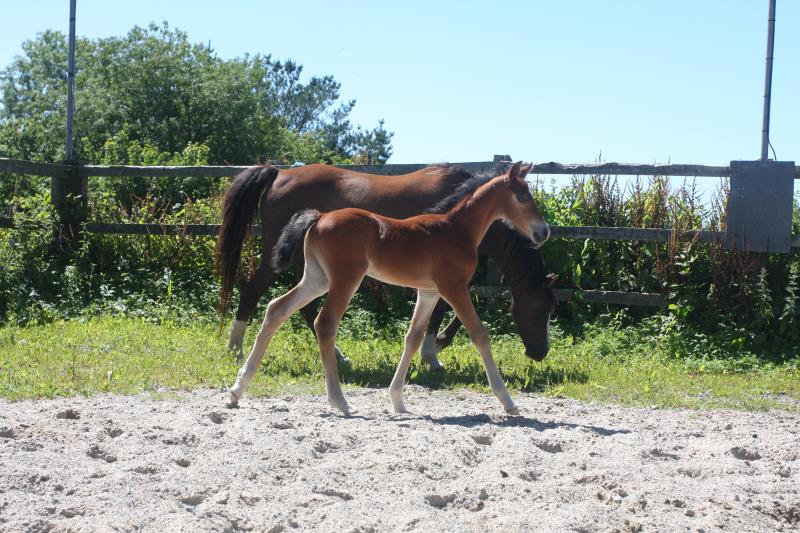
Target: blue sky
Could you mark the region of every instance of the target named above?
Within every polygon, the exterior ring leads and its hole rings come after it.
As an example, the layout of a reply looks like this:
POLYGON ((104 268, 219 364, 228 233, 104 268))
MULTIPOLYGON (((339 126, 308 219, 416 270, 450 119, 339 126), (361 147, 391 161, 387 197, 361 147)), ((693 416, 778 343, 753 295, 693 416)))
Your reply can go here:
MULTIPOLYGON (((121 2, 78 0, 77 34, 90 38, 124 34, 131 26, 164 21, 187 32, 192 41, 209 43, 223 58, 259 53, 297 60, 309 74, 332 74, 342 85, 343 97, 358 99, 353 121, 371 128, 381 117, 395 134, 393 162, 483 161, 498 153, 533 161, 587 162, 601 157, 605 161, 725 164, 733 159, 757 159, 759 155, 768 0, 584 0, 497 2, 453 1, 341 2, 261 2, 240 0, 154 1, 121 2)), ((800 34, 800 1, 778 0, 771 140, 779 159, 800 161, 800 34)), ((4 31, 0 34, 0 66, 6 66, 21 49, 20 44, 46 29, 68 30, 68 0, 6 2, 4 31)))

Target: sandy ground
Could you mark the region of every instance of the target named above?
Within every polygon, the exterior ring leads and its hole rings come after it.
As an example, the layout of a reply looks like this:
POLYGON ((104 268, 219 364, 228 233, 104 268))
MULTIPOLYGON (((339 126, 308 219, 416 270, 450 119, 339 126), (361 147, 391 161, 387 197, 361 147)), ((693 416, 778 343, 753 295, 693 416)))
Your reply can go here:
POLYGON ((406 403, 415 415, 391 415, 386 390, 349 391, 348 397, 359 413, 347 419, 336 415, 319 396, 244 398, 239 409, 225 409, 222 391, 181 392, 158 400, 147 394, 0 403, 0 531, 95 530, 196 531, 201 530, 448 531, 649 531, 752 531, 800 529, 800 415, 783 412, 757 413, 632 409, 523 395, 516 397, 524 416, 506 417, 494 397, 466 391, 460 393, 433 391, 409 386, 406 403))

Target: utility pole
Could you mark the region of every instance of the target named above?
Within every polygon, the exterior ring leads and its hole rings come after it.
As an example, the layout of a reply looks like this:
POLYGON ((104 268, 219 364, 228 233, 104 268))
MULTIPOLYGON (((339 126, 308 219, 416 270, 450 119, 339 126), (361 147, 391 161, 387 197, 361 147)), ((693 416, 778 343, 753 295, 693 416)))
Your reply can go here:
POLYGON ((73 135, 74 113, 74 93, 75 71, 75 53, 76 31, 76 0, 70 0, 69 38, 68 61, 67 98, 66 148, 66 158, 67 164, 71 164, 73 160, 73 135))
POLYGON ((75 62, 76 32, 76 0, 70 0, 69 40, 67 82, 67 114, 64 171, 53 175, 51 181, 51 201, 58 213, 60 221, 56 244, 61 251, 74 249, 79 240, 81 225, 86 217, 86 213, 88 190, 88 178, 80 165, 76 164, 73 149, 74 104, 75 62))
MULTIPOLYGON (((730 189, 727 206, 726 241, 730 247, 738 251, 749 252, 754 261, 764 267, 771 265, 767 254, 790 254, 792 247, 793 194, 796 171, 794 161, 774 161, 768 159, 770 110, 774 41, 775 12, 776 0, 769 0, 769 12, 761 153, 760 159, 755 161, 730 161, 730 189)), ((771 274, 771 279, 783 283, 785 279, 785 261, 781 259, 771 274)))
POLYGON ((765 80, 762 128, 761 156, 761 160, 768 160, 769 136, 770 113, 773 61, 775 18, 776 0, 769 0, 768 32, 767 39, 767 52, 766 57, 765 80))

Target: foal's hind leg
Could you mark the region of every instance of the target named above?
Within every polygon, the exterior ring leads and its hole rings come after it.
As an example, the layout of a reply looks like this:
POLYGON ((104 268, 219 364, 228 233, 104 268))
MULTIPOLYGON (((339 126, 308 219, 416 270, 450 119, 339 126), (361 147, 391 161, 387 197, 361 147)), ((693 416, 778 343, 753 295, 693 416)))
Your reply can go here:
POLYGON ((433 291, 425 291, 419 290, 416 305, 404 343, 404 350, 389 389, 391 401, 395 412, 406 412, 402 397, 403 388, 408 369, 413 356, 420 347, 427 323, 438 300, 438 294, 433 291))
MULTIPOLYGON (((314 322, 318 312, 317 301, 311 301, 300 309, 301 316, 303 317, 308 327, 316 337, 316 332, 314 326, 314 322)), ((296 254, 294 261, 295 270, 299 272, 304 269, 304 260, 301 254, 296 254)), ((335 353, 337 361, 347 362, 348 358, 335 346, 335 353)))
POLYGON ((442 292, 442 296, 446 299, 469 333, 471 339, 480 353, 490 386, 495 396, 499 399, 507 413, 515 415, 519 413, 498 370, 492 354, 489 338, 487 333, 471 302, 468 287, 464 287, 442 292))
POLYGON ((364 272, 354 273, 347 280, 331 279, 327 298, 314 324, 324 370, 328 402, 341 411, 346 416, 350 414, 350 408, 342 392, 335 354, 335 339, 339 324, 343 315, 360 283, 364 276, 364 272))
POLYGON ((230 405, 235 406, 254 376, 272 337, 278 328, 298 309, 314 299, 322 295, 327 289, 327 279, 324 273, 315 262, 307 265, 302 279, 295 287, 280 297, 273 300, 268 304, 264 320, 253 347, 245 363, 238 373, 237 379, 234 385, 230 390, 230 405))

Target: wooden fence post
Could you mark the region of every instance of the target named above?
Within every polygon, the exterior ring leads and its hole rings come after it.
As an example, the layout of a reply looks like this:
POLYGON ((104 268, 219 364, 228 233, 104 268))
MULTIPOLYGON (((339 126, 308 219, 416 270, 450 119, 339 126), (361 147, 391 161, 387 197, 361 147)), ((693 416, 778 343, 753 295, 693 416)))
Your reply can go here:
POLYGON ((80 165, 65 161, 63 172, 54 174, 51 180, 51 201, 58 213, 60 228, 58 237, 61 242, 73 245, 79 242, 81 224, 87 219, 88 197, 88 176, 84 168, 80 165))

